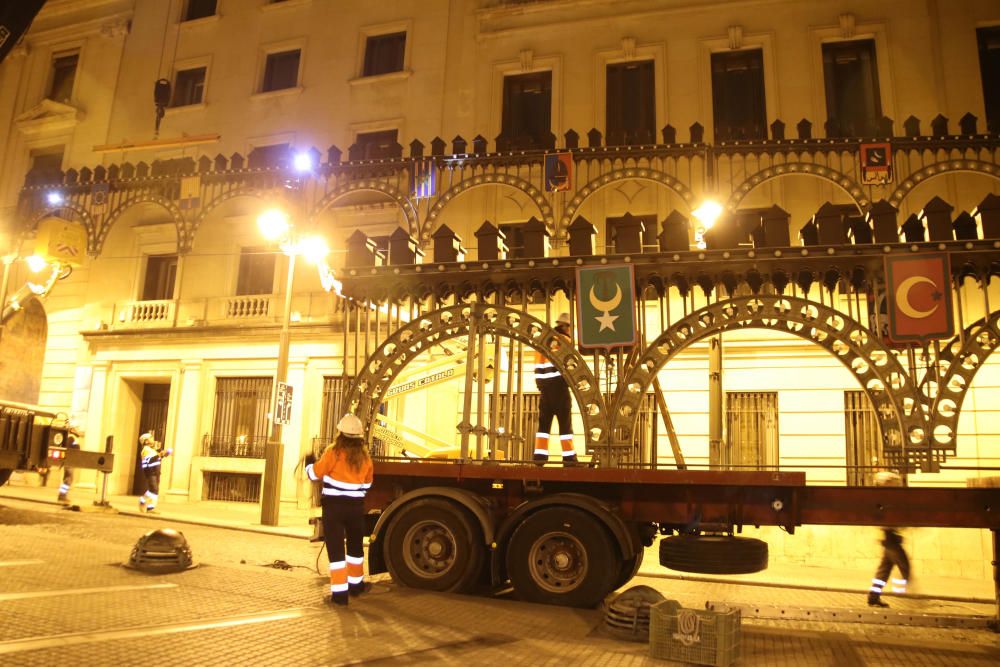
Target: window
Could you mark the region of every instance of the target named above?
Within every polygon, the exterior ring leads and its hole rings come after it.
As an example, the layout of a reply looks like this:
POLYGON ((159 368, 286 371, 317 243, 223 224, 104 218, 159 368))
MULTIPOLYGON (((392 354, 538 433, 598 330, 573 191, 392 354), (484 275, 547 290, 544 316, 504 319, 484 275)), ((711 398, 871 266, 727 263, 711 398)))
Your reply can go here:
POLYGON ((851 486, 866 485, 873 485, 875 470, 865 468, 876 465, 880 462, 881 446, 880 429, 877 416, 866 394, 860 390, 844 391, 844 404, 846 447, 846 483, 851 486))
POLYGON ((248 155, 248 168, 281 168, 289 166, 290 154, 290 146, 286 143, 278 144, 259 146, 253 148, 248 155))
POLYGON ((831 137, 845 137, 876 136, 878 120, 882 117, 877 71, 874 40, 858 40, 852 41, 823 44, 823 57, 827 114, 830 125, 827 135, 831 137))
POLYGON ((550 144, 551 124, 551 71, 535 73, 506 76, 504 82, 501 137, 504 148, 497 148, 503 150, 546 147, 550 144))
POLYGON ((71 99, 79 57, 78 53, 58 55, 53 58, 51 82, 48 95, 48 99, 67 104, 71 99))
POLYGON ((398 130, 388 130, 360 133, 356 135, 354 151, 350 159, 375 159, 397 157, 401 156, 401 148, 398 143, 398 130))
POLYGON ((606 133, 606 145, 630 145, 655 143, 655 90, 654 61, 648 61, 613 64, 607 66, 606 133))
POLYGON ((232 457, 263 458, 265 444, 268 439, 270 402, 272 391, 272 382, 270 378, 245 377, 217 378, 215 397, 215 411, 212 434, 207 436, 203 448, 203 455, 232 457))
POLYGON ((297 49, 288 51, 267 54, 264 76, 260 92, 265 92, 293 88, 298 85, 298 73, 301 51, 297 49))
POLYGON ((767 138, 766 108, 763 65, 763 53, 761 49, 714 53, 711 58, 712 78, 713 114, 716 141, 755 140, 767 138))
MULTIPOLYGON (((642 221, 644 224, 644 229, 642 233, 642 244, 644 251, 650 251, 655 252, 659 250, 659 245, 656 220, 656 214, 648 215, 632 216, 634 220, 642 221)), ((605 235, 606 243, 605 254, 614 254, 616 246, 618 226, 622 224, 625 218, 621 217, 610 217, 606 219, 605 235)))
POLYGON ((710 466, 744 470, 764 470, 776 467, 779 461, 778 450, 778 396, 776 392, 726 392, 725 409, 725 439, 718 449, 713 448, 710 452, 710 466))
POLYGON ((406 32, 367 36, 365 51, 363 76, 373 76, 402 71, 404 67, 406 32))
POLYGON ((321 447, 333 442, 336 435, 336 425, 341 417, 348 411, 344 402, 346 393, 354 378, 341 376, 323 376, 322 414, 319 441, 315 444, 321 447))
POLYGON ((263 248, 244 248, 241 250, 236 295, 240 296, 268 294, 273 293, 273 288, 276 254, 263 248))
POLYGON ((184 21, 191 21, 215 15, 216 13, 217 0, 188 0, 186 11, 184 15, 184 21))
POLYGON ((1000 26, 977 29, 977 39, 978 43, 981 75, 984 97, 987 130, 991 133, 1000 133, 1000 26))
POLYGON ((171 107, 179 107, 200 104, 203 100, 206 72, 205 66, 183 70, 179 70, 176 74, 171 107))
POLYGON ((64 153, 64 148, 60 147, 53 149, 47 149, 31 153, 31 166, 29 170, 29 180, 33 183, 39 184, 46 183, 59 183, 62 179, 62 165, 64 153))
POLYGON ((168 300, 173 299, 178 258, 176 254, 168 255, 151 255, 147 258, 146 273, 142 297, 142 301, 168 300))

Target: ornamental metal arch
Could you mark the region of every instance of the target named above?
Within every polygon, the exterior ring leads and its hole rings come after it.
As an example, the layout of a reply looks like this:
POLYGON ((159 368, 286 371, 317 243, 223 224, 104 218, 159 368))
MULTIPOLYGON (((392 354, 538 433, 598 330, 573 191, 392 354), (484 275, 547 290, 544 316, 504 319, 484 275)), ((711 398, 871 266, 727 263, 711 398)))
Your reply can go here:
POLYGON ((24 240, 28 234, 34 231, 40 221, 50 216, 65 217, 59 214, 67 211, 71 212, 87 231, 88 254, 92 256, 96 254, 94 248, 95 220, 86 209, 68 202, 56 206, 46 207, 32 217, 28 225, 24 226, 18 236, 19 242, 24 240))
POLYGON ((225 191, 214 198, 199 210, 197 215, 191 223, 190 227, 187 232, 186 245, 186 249, 190 249, 193 244, 194 237, 201 225, 214 210, 228 201, 241 197, 247 197, 265 201, 266 197, 258 187, 248 186, 225 191))
POLYGON ((935 382, 926 382, 921 385, 925 397, 932 402, 930 413, 936 424, 930 436, 943 447, 953 448, 956 442, 958 419, 964 400, 976 374, 985 364, 988 358, 997 348, 1000 343, 1000 310, 966 327, 962 336, 956 337, 943 347, 938 363, 946 362, 947 366, 941 375, 940 386, 935 382))
POLYGON ((633 362, 618 390, 611 408, 611 433, 623 434, 627 443, 632 441, 639 414, 640 401, 661 368, 679 352, 699 340, 731 330, 755 328, 768 329, 794 335, 823 347, 851 371, 874 406, 883 436, 885 458, 907 469, 912 460, 926 461, 922 467, 933 466, 922 401, 910 377, 891 351, 870 331, 840 312, 820 303, 784 295, 755 295, 716 302, 694 312, 670 326, 633 362))
POLYGON ((407 221, 408 233, 414 237, 419 231, 419 219, 416 209, 410 199, 394 186, 387 182, 374 179, 364 179, 343 183, 328 193, 314 206, 312 211, 309 215, 311 221, 315 221, 320 214, 329 208, 339 199, 351 193, 366 191, 375 192, 385 195, 393 200, 402 210, 407 221))
POLYGON ((959 172, 969 172, 980 173, 1000 179, 1000 166, 982 161, 957 159, 944 161, 929 165, 910 174, 907 178, 900 182, 887 200, 897 209, 902 200, 919 184, 935 176, 959 172))
POLYGON ((591 180, 578 190, 575 195, 567 204, 564 212, 560 220, 559 234, 563 233, 571 223, 577 212, 586 200, 596 192, 613 183, 626 180, 642 180, 651 181, 666 186, 679 195, 690 208, 694 208, 694 193, 678 179, 671 175, 655 169, 636 167, 615 170, 591 180))
POLYGON ((359 369, 346 397, 347 404, 369 429, 377 416, 376 409, 399 373, 420 354, 439 343, 462 336, 492 335, 513 339, 545 354, 565 377, 580 409, 588 451, 604 439, 607 420, 607 409, 597 381, 580 352, 572 346, 557 346, 558 334, 544 322, 522 311, 504 306, 470 302, 427 312, 397 331, 387 339, 366 359, 363 367, 359 369))
POLYGON ((143 193, 122 201, 107 217, 95 232, 92 255, 99 255, 109 232, 116 222, 129 209, 144 203, 150 203, 160 206, 169 214, 177 232, 178 253, 183 251, 186 238, 185 230, 186 224, 183 214, 172 200, 160 196, 143 193))
POLYGON ((803 175, 814 176, 831 182, 845 191, 863 212, 870 207, 871 201, 865 194, 863 188, 852 178, 841 172, 819 164, 800 162, 789 162, 766 168, 751 175, 733 190, 725 205, 728 210, 735 210, 741 202, 753 189, 767 181, 783 176, 794 175, 803 175))
POLYGON ((448 203, 462 193, 473 188, 489 185, 499 185, 511 187, 522 192, 535 204, 539 211, 542 220, 550 234, 555 234, 553 209, 545 198, 545 193, 527 180, 509 174, 493 172, 480 174, 461 180, 439 196, 428 211, 421 233, 420 241, 429 240, 434 222, 448 203))

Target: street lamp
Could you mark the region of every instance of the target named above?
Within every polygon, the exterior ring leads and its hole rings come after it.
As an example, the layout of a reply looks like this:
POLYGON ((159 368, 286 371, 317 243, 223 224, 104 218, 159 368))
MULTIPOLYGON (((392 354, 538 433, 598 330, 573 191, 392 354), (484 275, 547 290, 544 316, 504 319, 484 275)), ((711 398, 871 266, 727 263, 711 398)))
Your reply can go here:
POLYGON ((288 216, 282 209, 267 209, 259 215, 257 220, 260 231, 269 240, 278 243, 281 250, 288 258, 288 263, 282 325, 279 336, 279 348, 276 372, 274 399, 272 403, 272 426, 269 439, 265 447, 265 465, 262 495, 261 524, 272 526, 278 525, 280 498, 281 466, 283 460, 282 425, 277 410, 277 397, 280 386, 287 383, 288 360, 290 341, 290 323, 292 319, 292 298, 296 256, 301 255, 309 262, 321 266, 321 278, 323 270, 329 271, 324 260, 329 251, 326 243, 317 237, 296 238, 288 216))
POLYGON ((723 211, 723 207, 717 202, 711 199, 706 199, 698 208, 692 211, 693 216, 698 220, 699 224, 695 230, 695 238, 696 244, 699 249, 706 249, 706 244, 704 237, 705 232, 712 227, 721 215, 723 211))

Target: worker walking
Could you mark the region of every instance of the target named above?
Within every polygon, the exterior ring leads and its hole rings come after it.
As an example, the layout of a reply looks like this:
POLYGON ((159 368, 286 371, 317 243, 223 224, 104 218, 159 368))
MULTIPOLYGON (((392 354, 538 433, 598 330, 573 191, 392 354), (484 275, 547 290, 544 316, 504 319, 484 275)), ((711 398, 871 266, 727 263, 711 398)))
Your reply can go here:
POLYGON ((162 443, 156 442, 151 432, 146 432, 139 437, 141 466, 146 482, 146 490, 139 500, 139 511, 153 512, 157 506, 162 459, 173 453, 171 449, 162 450, 162 443))
MULTIPOLYGON (((552 362, 541 352, 536 352, 535 381, 540 394, 539 417, 539 425, 536 437, 533 460, 541 464, 548 460, 550 435, 553 419, 558 422, 563 464, 567 466, 577 465, 578 461, 573 442, 573 433, 571 417, 571 400, 569 387, 566 380, 552 362)), ((563 313, 558 317, 555 327, 558 336, 557 345, 572 345, 571 323, 569 313, 563 313)))
POLYGON ((327 448, 318 461, 312 453, 305 457, 305 471, 312 481, 322 481, 322 522, 329 563, 331 601, 338 605, 348 605, 350 595, 361 595, 369 586, 364 579, 364 560, 363 541, 365 530, 364 498, 373 481, 373 465, 367 450, 361 421, 354 414, 345 414, 337 424, 338 434, 333 445, 327 448))
MULTIPOLYGON (((69 505, 70 503, 68 495, 72 486, 74 474, 73 469, 69 466, 64 464, 62 482, 59 488, 57 500, 61 503, 69 505)), ((78 439, 81 435, 80 431, 73 426, 71 426, 66 440, 67 444, 67 449, 79 449, 80 445, 78 439)))
MULTIPOLYGON (((905 593, 910 573, 910 566, 908 557, 902 545, 904 540, 894 527, 883 527, 883 538, 882 543, 883 549, 882 558, 874 576, 868 595, 868 606, 887 608, 889 605, 881 600, 881 595, 888 582, 894 566, 898 569, 900 577, 891 579, 893 593, 905 593)), ((877 486, 902 486, 902 478, 898 474, 891 472, 880 472, 876 474, 875 482, 877 486)))

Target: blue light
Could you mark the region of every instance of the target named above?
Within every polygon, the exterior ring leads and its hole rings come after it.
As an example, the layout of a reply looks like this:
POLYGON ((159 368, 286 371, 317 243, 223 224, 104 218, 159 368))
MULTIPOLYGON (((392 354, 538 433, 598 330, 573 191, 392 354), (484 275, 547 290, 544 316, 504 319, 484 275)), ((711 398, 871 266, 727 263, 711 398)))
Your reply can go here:
POLYGON ((46 199, 49 205, 54 206, 58 206, 64 204, 64 199, 63 195, 59 192, 50 192, 46 195, 46 199))
POLYGON ((295 154, 293 161, 293 164, 296 171, 301 172, 307 172, 312 171, 313 167, 314 167, 312 157, 307 153, 303 152, 295 154))

